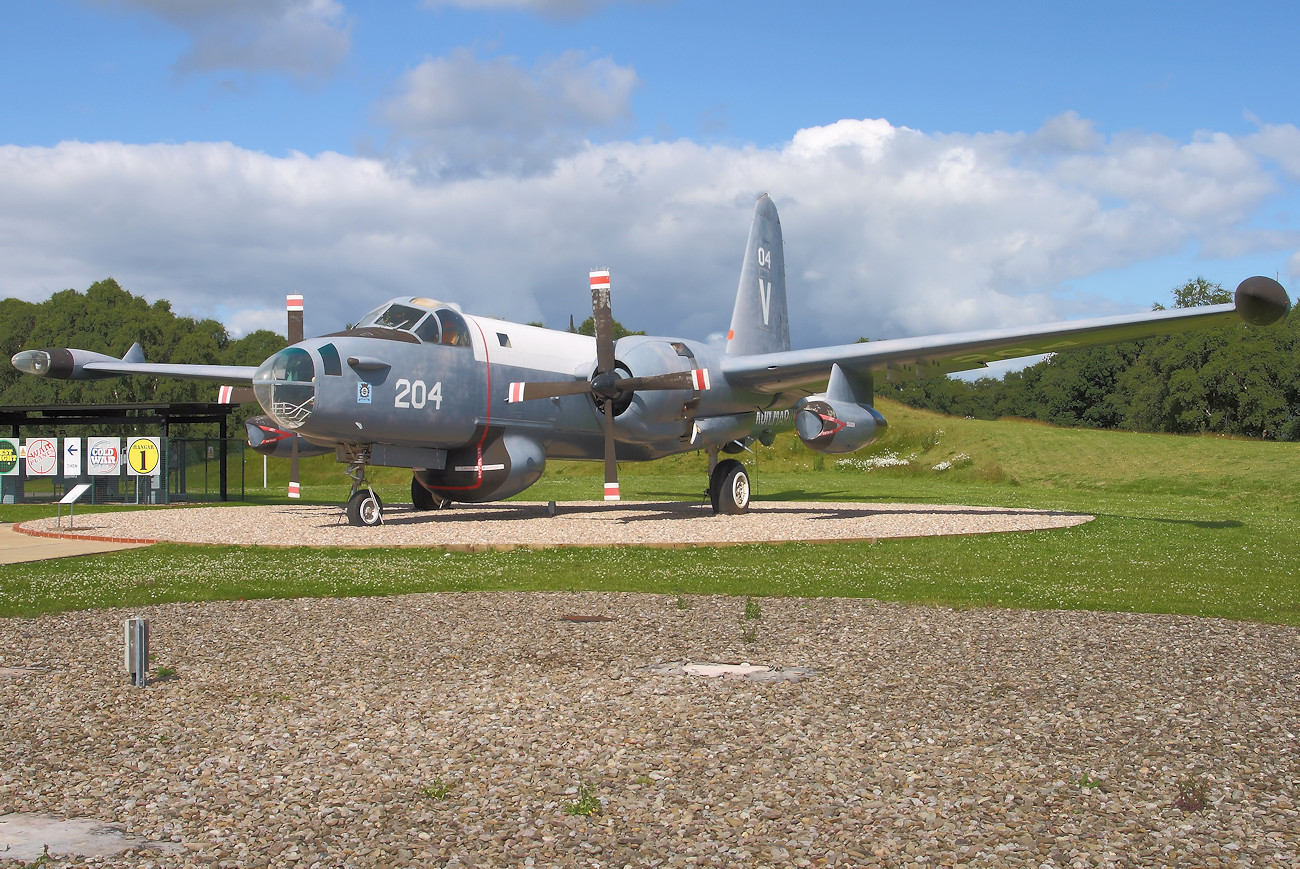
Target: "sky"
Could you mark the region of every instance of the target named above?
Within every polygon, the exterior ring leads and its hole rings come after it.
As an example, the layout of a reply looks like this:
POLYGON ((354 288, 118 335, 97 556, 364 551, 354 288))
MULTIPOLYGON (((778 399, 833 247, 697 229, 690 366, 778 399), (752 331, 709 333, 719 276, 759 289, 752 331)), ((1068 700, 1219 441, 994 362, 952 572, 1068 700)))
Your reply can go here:
POLYGON ((794 347, 1008 326, 1146 310, 1198 274, 1229 288, 1253 273, 1300 285, 1300 64, 1290 38, 1300 30, 1300 4, 1288 3, 1121 2, 785 2, 714 0, 46 0, 8 5, 0 54, 0 296, 37 300, 111 276, 129 290, 189 316, 219 318, 235 337, 260 327, 284 331, 283 295, 304 293, 308 334, 335 331, 395 295, 456 301, 468 312, 564 327, 589 315, 588 269, 611 268, 615 318, 652 334, 716 340, 727 329, 754 201, 766 191, 781 211, 794 347))

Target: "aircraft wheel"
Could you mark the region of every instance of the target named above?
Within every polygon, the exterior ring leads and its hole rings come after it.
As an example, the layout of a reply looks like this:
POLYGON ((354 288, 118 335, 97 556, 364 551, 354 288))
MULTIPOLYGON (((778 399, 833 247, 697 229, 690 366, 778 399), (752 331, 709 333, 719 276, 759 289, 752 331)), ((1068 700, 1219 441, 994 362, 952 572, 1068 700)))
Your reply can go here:
POLYGON ((437 496, 424 487, 418 480, 413 477, 411 486, 412 502, 415 510, 426 511, 441 509, 448 506, 449 502, 437 496))
POLYGON ((743 465, 737 460, 730 459, 720 462, 715 468, 710 479, 710 497, 715 513, 724 514, 742 514, 748 512, 751 492, 749 477, 743 465))
POLYGON ((347 505, 347 515, 350 525, 366 527, 381 525, 383 505, 378 496, 368 489, 363 489, 353 494, 347 505))

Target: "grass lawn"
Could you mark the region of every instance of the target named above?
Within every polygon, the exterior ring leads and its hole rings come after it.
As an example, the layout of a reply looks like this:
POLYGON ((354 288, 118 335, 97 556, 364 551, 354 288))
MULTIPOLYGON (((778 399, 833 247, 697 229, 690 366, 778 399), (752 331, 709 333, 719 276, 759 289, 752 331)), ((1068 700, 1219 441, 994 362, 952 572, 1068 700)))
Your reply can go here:
MULTIPOLYGON (((60 610, 188 600, 509 589, 610 590, 681 594, 853 596, 964 607, 993 606, 1177 613, 1300 624, 1300 554, 1294 541, 1300 524, 1300 444, 1062 429, 1031 422, 953 419, 881 401, 891 429, 874 447, 841 459, 810 453, 789 435, 745 458, 761 500, 951 503, 1044 508, 1093 513, 1098 520, 1080 527, 1042 532, 883 541, 873 544, 784 544, 684 550, 606 548, 447 554, 432 550, 281 549, 158 545, 147 549, 60 561, 0 567, 0 616, 23 616, 60 610), (910 461, 907 466, 864 468, 889 454, 910 461)), ((705 459, 693 454, 647 464, 620 467, 625 499, 695 499, 703 494, 705 459)), ((553 466, 523 499, 569 501, 599 498, 601 466, 571 463, 553 466)), ((347 492, 341 469, 328 459, 303 462, 305 499, 337 503, 347 492)), ((409 473, 384 469, 375 476, 385 501, 409 501, 409 473)), ((54 514, 53 506, 4 506, 0 520, 13 521, 54 514)), ((281 500, 285 469, 275 462, 269 491, 252 490, 252 500, 281 500)))

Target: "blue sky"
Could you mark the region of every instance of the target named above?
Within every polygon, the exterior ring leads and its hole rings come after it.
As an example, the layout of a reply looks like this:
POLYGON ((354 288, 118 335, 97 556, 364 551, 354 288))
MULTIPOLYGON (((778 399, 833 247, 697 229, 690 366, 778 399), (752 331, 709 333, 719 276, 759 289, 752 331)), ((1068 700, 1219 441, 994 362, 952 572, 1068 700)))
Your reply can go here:
POLYGON ((1231 286, 1250 273, 1300 275, 1300 129, 1293 89, 1300 67, 1288 38, 1300 30, 1296 4, 1106 3, 625 3, 596 0, 45 0, 8 8, 0 55, 0 263, 0 294, 36 299, 110 275, 148 298, 169 298, 182 313, 223 318, 234 332, 281 324, 284 292, 308 294, 308 330, 330 331, 391 295, 435 294, 477 312, 564 325, 570 312, 584 317, 583 279, 592 264, 613 268, 616 316, 630 326, 700 338, 725 330, 754 195, 769 191, 783 214, 796 345, 1072 318, 1145 308, 1197 273, 1231 286))

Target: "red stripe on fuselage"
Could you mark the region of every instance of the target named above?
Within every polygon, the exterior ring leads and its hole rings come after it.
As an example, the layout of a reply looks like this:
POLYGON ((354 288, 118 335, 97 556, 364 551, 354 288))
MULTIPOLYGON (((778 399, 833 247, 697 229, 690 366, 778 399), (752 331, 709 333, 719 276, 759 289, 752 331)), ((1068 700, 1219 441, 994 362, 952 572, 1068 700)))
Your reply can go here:
POLYGON ((490 355, 485 335, 481 326, 475 318, 468 318, 479 332, 482 343, 485 360, 485 369, 487 406, 485 414, 485 421, 482 432, 476 445, 476 481, 472 485, 452 487, 448 486, 440 486, 434 487, 440 491, 470 491, 480 488, 483 483, 483 461, 482 448, 488 431, 490 427, 491 403, 491 388, 490 355))

